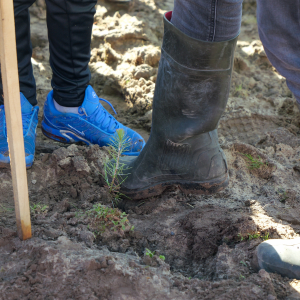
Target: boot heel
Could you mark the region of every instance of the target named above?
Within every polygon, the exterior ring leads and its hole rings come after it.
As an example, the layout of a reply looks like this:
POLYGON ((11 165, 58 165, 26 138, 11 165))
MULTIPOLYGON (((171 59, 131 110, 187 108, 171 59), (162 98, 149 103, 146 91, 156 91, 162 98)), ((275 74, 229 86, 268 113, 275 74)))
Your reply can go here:
POLYGON ((206 182, 202 182, 196 183, 198 182, 191 182, 181 183, 180 182, 179 187, 183 193, 188 194, 199 194, 210 195, 218 192, 222 190, 228 186, 229 182, 229 177, 227 173, 226 175, 216 179, 206 182))

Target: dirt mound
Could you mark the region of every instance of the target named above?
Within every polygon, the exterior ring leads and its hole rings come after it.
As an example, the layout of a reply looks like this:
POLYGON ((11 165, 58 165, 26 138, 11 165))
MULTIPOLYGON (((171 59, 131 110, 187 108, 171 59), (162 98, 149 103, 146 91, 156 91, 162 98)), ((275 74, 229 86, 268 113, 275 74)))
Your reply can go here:
MULTIPOLYGON (((41 240, 36 238, 22 243, 18 239, 13 237, 0 240, 2 250, 6 249, 0 259, 1 266, 0 283, 1 291, 0 299, 126 299, 230 299, 233 291, 238 299, 276 299, 276 293, 271 280, 277 276, 269 275, 263 270, 256 274, 250 276, 248 282, 241 280, 236 287, 236 282, 229 279, 213 283, 203 280, 194 279, 190 280, 179 276, 171 275, 168 266, 163 262, 155 268, 140 264, 140 259, 135 256, 116 253, 112 253, 105 249, 99 250, 86 248, 83 244, 73 242, 65 236, 61 236, 54 242, 41 240), (23 275, 17 277, 18 273, 23 275)), ((217 267, 230 276, 228 269, 236 258, 240 259, 241 255, 233 255, 228 247, 222 247, 219 253, 217 267)))
MULTIPOLYGON (((228 158, 232 186, 214 196, 185 196, 178 189, 166 191, 162 196, 138 202, 125 201, 118 206, 126 211, 133 230, 116 231, 112 228, 96 233, 86 218, 82 218, 81 213, 90 210, 96 204, 112 207, 112 198, 105 187, 102 177, 103 164, 107 156, 107 151, 96 146, 89 147, 74 145, 57 149, 51 153, 41 153, 28 173, 34 239, 21 243, 16 236, 16 229, 12 199, 12 189, 9 170, 2 170, 0 187, 2 216, 1 221, 0 258, 3 299, 15 299, 74 298, 77 294, 83 299, 120 299, 126 296, 135 299, 229 299, 233 291, 238 299, 283 299, 294 291, 288 284, 296 283, 276 275, 269 275, 261 271, 258 275, 250 264, 257 245, 267 238, 283 237, 291 239, 300 228, 297 218, 299 211, 299 195, 296 188, 289 183, 289 178, 295 170, 289 169, 257 148, 246 144, 230 144, 226 150, 228 158), (251 169, 247 158, 244 154, 260 157, 262 164, 269 163, 262 168, 251 169), (154 256, 147 255, 147 250, 154 256)), ((291 151, 296 151, 291 146, 285 145, 291 151)), ((270 136, 277 136, 275 131, 270 136)))

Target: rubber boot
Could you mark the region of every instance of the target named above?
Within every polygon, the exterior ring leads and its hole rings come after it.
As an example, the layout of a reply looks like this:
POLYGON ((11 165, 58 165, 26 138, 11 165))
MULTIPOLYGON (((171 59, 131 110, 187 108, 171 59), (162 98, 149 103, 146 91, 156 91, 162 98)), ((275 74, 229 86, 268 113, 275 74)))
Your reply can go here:
POLYGON ((252 264, 255 269, 264 269, 268 272, 275 273, 294 279, 300 280, 300 238, 295 239, 287 240, 282 240, 278 239, 270 240, 264 242, 259 245, 254 256, 254 260, 252 264))
POLYGON ((210 194, 220 191, 228 185, 228 173, 225 155, 219 145, 217 129, 220 118, 225 109, 229 94, 234 54, 237 38, 223 42, 208 42, 197 40, 186 35, 171 24, 172 11, 164 15, 164 36, 153 104, 152 128, 150 138, 137 159, 125 158, 120 161, 125 164, 128 169, 122 176, 122 180, 126 178, 119 191, 133 200, 142 199, 161 194, 168 186, 179 186, 184 193, 205 194, 210 194))

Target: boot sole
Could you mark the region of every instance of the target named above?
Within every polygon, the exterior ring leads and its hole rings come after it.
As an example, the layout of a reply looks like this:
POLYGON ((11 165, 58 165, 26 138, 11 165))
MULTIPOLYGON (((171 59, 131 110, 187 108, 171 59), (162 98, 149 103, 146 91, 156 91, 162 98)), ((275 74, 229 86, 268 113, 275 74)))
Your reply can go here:
POLYGON ((157 196, 163 193, 165 189, 179 187, 182 192, 186 194, 206 195, 210 195, 218 192, 222 190, 228 186, 229 182, 229 177, 227 173, 221 177, 213 179, 213 180, 197 182, 193 181, 178 180, 174 181, 169 181, 156 184, 147 187, 142 189, 131 190, 127 189, 121 189, 121 193, 125 195, 129 198, 133 200, 139 200, 157 196))

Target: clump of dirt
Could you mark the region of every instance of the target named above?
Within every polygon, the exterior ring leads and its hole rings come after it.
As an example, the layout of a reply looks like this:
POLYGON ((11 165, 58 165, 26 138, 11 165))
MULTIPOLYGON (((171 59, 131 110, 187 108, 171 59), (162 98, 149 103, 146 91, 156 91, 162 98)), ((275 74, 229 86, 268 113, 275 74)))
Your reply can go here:
MULTIPOLYGON (((300 134, 299 111, 285 81, 269 63, 258 36, 255 12, 255 1, 249 0, 244 3, 241 34, 237 45, 232 82, 227 108, 220 122, 220 143, 227 157, 231 183, 228 188, 212 196, 184 195, 179 189, 167 190, 161 196, 137 202, 126 199, 116 205, 103 180, 103 167, 108 155, 107 149, 97 146, 65 145, 46 139, 38 126, 35 164, 27 173, 29 188, 33 234, 33 239, 23 242, 17 238, 10 170, 0 170, 0 299, 100 299, 104 300, 127 299, 300 299, 300 282, 257 270, 253 261, 257 245, 269 238, 298 238, 300 231, 300 158, 300 134), (108 213, 101 216, 101 229, 94 221, 95 206, 108 213), (119 224, 124 219, 124 227, 119 224), (146 251, 153 253, 151 258, 146 251)), ((90 67, 92 74, 91 83, 100 96, 112 102, 118 111, 118 120, 138 131, 147 139, 151 128, 152 104, 163 32, 162 18, 165 11, 172 9, 173 1, 134 0, 128 5, 119 5, 98 0, 93 28, 90 67)), ((45 1, 39 0, 31 8, 31 15, 34 73, 37 79, 38 101, 41 108, 50 89, 51 69, 48 61, 49 49, 45 19, 45 1)))

